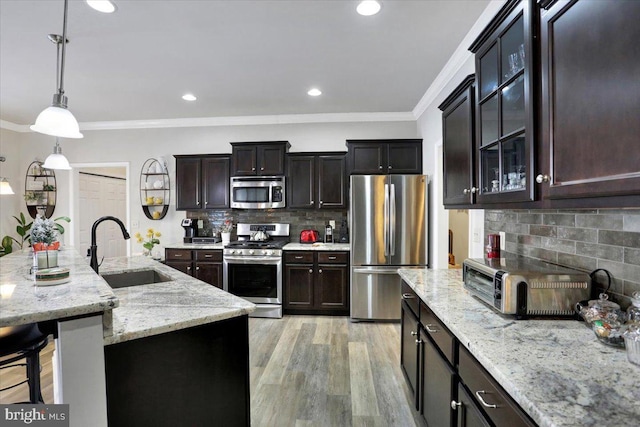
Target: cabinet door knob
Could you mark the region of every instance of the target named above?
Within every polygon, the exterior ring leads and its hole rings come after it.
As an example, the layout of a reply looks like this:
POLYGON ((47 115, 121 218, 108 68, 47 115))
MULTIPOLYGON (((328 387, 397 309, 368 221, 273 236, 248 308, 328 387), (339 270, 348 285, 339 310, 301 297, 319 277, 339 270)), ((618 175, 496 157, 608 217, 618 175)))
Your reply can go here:
POLYGON ((319 273, 321 274, 322 273, 322 269, 319 269, 318 272, 319 273))
POLYGON ((540 174, 536 176, 536 181, 538 184, 551 182, 550 181, 550 177, 548 175, 544 174, 540 174))
POLYGON ((466 195, 470 193, 470 190, 465 188, 464 190, 463 188, 463 194, 466 195))
POLYGON ((452 400, 450 404, 450 405, 453 410, 458 410, 456 409, 462 405, 462 403, 461 402, 457 402, 454 400, 452 400))
POLYGON ((479 190, 475 187, 472 187, 470 190, 471 193, 474 194, 479 190))
POLYGON ((319 204, 322 205, 323 203, 322 199, 320 202, 319 200, 319 204))
POLYGON ((264 171, 264 167, 260 167, 262 168, 259 170, 264 171))
POLYGON ((419 334, 415 331, 410 331, 410 333, 412 336, 416 336, 419 334))
POLYGON ((391 170, 392 168, 391 164, 390 166, 389 164, 388 169, 391 170))
POLYGON ((312 199, 309 204, 312 205, 314 204, 314 202, 312 199))
POLYGON ((197 267, 196 268, 197 271, 201 269, 200 268, 199 266, 197 267))
POLYGON ((309 269, 309 272, 310 274, 314 272, 313 271, 312 269, 309 269))
POLYGON ((379 169, 382 170, 383 168, 382 164, 381 166, 380 164, 379 169))
POLYGON ((186 268, 188 272, 189 271, 191 270, 191 266, 189 266, 186 268))
POLYGON ((257 169, 254 167, 252 167, 252 171, 255 171, 257 169))

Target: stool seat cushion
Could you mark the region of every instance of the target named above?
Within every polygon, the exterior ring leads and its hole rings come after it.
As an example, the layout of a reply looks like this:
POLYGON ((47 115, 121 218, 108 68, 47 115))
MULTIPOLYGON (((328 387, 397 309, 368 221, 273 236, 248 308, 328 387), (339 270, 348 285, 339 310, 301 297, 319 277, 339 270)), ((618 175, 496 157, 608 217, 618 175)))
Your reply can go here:
POLYGON ((31 324, 21 325, 0 328, 0 357, 26 350, 28 350, 37 345, 47 338, 47 335, 41 332, 36 323, 31 324))

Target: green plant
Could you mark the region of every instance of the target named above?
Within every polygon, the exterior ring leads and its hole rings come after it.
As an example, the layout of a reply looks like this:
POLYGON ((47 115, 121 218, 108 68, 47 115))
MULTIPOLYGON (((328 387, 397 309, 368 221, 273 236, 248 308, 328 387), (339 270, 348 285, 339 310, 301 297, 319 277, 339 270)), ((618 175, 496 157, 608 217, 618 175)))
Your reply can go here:
POLYGON ((33 191, 26 191, 24 195, 24 198, 26 202, 35 202, 40 198, 40 194, 37 193, 33 191))
MULTIPOLYGON (((19 224, 16 227, 16 232, 20 240, 8 235, 4 236, 1 241, 2 248, 2 252, 0 252, 0 256, 9 254, 9 253, 13 252, 13 245, 14 241, 22 250, 25 243, 31 245, 31 233, 30 233, 33 222, 26 223, 27 217, 22 212, 19 216, 13 216, 19 224)), ((57 222, 60 221, 65 221, 70 224, 70 217, 62 216, 54 219, 54 226, 58 234, 60 235, 64 234, 65 230, 63 226, 57 222)))
POLYGON ((53 191, 55 190, 55 186, 50 184, 47 184, 43 186, 43 191, 53 191))
POLYGON ((158 237, 161 237, 161 233, 159 231, 155 231, 153 228, 149 228, 146 234, 147 240, 145 241, 141 233, 137 231, 134 236, 137 240, 138 243, 142 243, 142 246, 148 251, 149 255, 156 244, 160 244, 158 237))

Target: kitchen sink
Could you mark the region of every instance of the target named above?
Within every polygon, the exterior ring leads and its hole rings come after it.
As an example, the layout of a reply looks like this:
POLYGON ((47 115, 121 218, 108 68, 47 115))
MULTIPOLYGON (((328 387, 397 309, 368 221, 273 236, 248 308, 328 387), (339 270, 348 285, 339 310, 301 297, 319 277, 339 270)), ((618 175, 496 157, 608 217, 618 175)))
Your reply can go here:
POLYGON ((168 276, 153 269, 144 269, 146 270, 126 271, 122 273, 118 273, 108 274, 110 273, 101 274, 101 276, 109 285, 112 289, 164 282, 174 280, 168 276))

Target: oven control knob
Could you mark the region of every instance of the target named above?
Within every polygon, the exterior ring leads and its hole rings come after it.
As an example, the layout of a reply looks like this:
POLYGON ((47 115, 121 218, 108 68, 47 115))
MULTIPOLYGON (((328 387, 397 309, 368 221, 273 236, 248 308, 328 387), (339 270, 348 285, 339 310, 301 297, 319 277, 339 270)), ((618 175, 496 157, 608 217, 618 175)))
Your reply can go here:
POLYGON ((273 250, 269 250, 264 252, 266 253, 264 254, 269 255, 273 255, 273 250))
POLYGON ((252 249, 250 251, 249 249, 249 254, 252 255, 256 252, 252 249))

